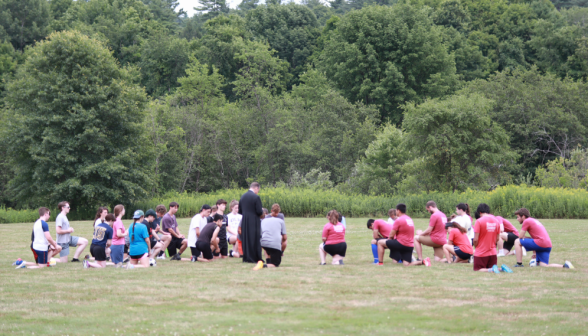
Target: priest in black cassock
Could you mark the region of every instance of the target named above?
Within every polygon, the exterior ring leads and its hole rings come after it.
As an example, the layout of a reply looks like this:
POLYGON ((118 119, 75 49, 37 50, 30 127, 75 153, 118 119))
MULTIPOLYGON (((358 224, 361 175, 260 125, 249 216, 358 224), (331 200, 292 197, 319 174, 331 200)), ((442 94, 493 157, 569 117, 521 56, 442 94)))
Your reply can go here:
POLYGON ((241 231, 241 237, 243 253, 243 262, 257 263, 263 260, 262 255, 262 251, 260 241, 262 232, 261 231, 261 221, 260 217, 263 213, 261 200, 259 196, 257 195, 260 189, 259 183, 254 182, 250 185, 250 189, 240 197, 238 214, 242 214, 241 231))

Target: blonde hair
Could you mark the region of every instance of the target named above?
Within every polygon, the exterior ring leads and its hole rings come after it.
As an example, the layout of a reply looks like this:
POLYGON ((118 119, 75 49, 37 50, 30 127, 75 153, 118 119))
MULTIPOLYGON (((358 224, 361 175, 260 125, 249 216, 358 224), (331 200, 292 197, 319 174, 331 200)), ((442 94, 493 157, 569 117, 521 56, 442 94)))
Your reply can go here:
POLYGON ((272 216, 276 216, 280 213, 281 209, 279 204, 278 203, 274 203, 271 208, 271 212, 272 216))

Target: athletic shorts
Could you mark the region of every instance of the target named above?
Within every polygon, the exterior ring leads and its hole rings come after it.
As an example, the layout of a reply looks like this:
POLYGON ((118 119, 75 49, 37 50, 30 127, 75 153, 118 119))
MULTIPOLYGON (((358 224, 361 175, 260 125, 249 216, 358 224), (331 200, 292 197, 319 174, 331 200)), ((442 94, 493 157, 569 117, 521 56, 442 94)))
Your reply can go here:
POLYGON ((219 243, 220 255, 224 256, 228 256, 228 244, 226 241, 226 239, 219 239, 219 243))
POLYGON ((153 239, 151 239, 150 242, 150 248, 153 249, 158 242, 157 240, 153 239))
POLYGON ((261 247, 265 250, 269 257, 266 261, 269 264, 271 264, 277 267, 281 264, 282 252, 282 251, 277 249, 266 247, 261 247))
POLYGON ((62 248, 62 250, 60 252, 60 257, 64 257, 68 256, 70 252, 69 249, 70 245, 72 247, 76 247, 78 243, 79 237, 75 236, 70 236, 70 241, 67 243, 58 243, 62 248))
POLYGON ((454 251, 458 258, 462 259, 463 260, 469 260, 469 259, 471 256, 471 254, 463 252, 458 246, 454 246, 454 251))
POLYGON ((34 256, 35 262, 40 265, 43 264, 48 264, 48 251, 41 251, 33 249, 31 243, 31 250, 34 256))
POLYGON ((397 261, 406 261, 410 263, 412 259, 413 247, 403 245, 395 239, 386 239, 386 245, 390 251, 390 258, 397 261))
POLYGON ((91 244, 90 249, 90 251, 92 255, 95 259, 97 261, 106 261, 106 248, 99 245, 97 245, 91 244))
POLYGON ((336 255, 340 255, 341 257, 345 257, 347 246, 348 245, 344 242, 340 243, 327 245, 323 244, 323 248, 325 252, 332 256, 336 255))
POLYGON ((199 248, 194 247, 190 247, 191 252, 192 256, 193 257, 197 258, 200 257, 201 252, 197 249, 199 248))
POLYGON ((477 271, 481 269, 486 268, 486 269, 491 268, 495 265, 497 265, 497 257, 496 255, 492 255, 490 256, 482 257, 474 256, 474 271, 477 271))
POLYGON ((550 255, 551 249, 551 247, 547 248, 541 247, 535 243, 534 239, 530 238, 526 238, 520 240, 521 245, 528 251, 534 251, 536 255, 536 259, 537 263, 541 262, 547 264, 549 264, 550 255))
POLYGON ((180 238, 172 237, 170 244, 168 246, 168 252, 170 257, 171 257, 177 254, 179 252, 177 250, 181 249, 182 243, 184 239, 180 238))
POLYGON ((512 247, 513 247, 516 240, 517 239, 519 239, 519 237, 515 234, 511 232, 509 232, 507 233, 508 239, 504 242, 503 247, 503 248, 509 251, 511 251, 512 247))
POLYGON ((111 257, 111 261, 115 264, 122 263, 124 259, 124 249, 125 245, 111 245, 110 250, 111 248, 111 254, 110 252, 111 257))
POLYGON ((130 255, 130 258, 134 260, 140 260, 140 259, 148 257, 149 254, 147 253, 143 253, 145 254, 137 255, 130 255))
POLYGON ((210 247, 210 243, 209 242, 201 241, 197 241, 196 243, 196 247, 201 253, 202 251, 202 257, 206 259, 211 260, 213 259, 213 255, 212 251, 210 247))
POLYGON ((124 247, 123 252, 125 253, 123 254, 128 254, 129 252, 129 245, 125 244, 124 247))

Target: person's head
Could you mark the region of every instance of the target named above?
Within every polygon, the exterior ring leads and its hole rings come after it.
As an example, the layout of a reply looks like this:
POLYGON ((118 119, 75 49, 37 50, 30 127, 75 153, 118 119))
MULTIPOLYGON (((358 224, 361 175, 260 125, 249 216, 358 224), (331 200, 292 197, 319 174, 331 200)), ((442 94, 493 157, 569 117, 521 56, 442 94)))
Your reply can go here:
POLYGON ((331 210, 330 212, 329 210, 327 217, 330 223, 334 225, 337 225, 339 222, 339 213, 335 210, 331 210))
POLYGON ((405 214, 406 214, 407 208, 407 206, 405 204, 401 203, 399 204, 397 204, 396 208, 397 212, 397 216, 399 216, 399 217, 405 214))
POLYGON ((432 201, 428 201, 426 204, 426 210, 430 213, 432 214, 437 211, 437 207, 436 202, 432 201))
POLYGON ((446 223, 445 227, 448 232, 451 228, 456 228, 462 233, 466 233, 467 231, 466 229, 459 224, 455 222, 451 221, 453 222, 446 223))
POLYGON ((122 218, 125 214, 125 209, 123 205, 121 204, 119 204, 114 207, 114 213, 115 217, 120 218, 122 218))
POLYGON ((111 227, 116 219, 116 217, 112 214, 108 214, 105 218, 105 222, 108 223, 111 227))
POLYGON ((159 217, 163 217, 167 211, 165 205, 161 204, 157 206, 155 210, 158 216, 159 217))
POLYGON ((277 203, 276 203, 272 205, 271 209, 271 213, 272 217, 277 217, 280 212, 281 212, 281 208, 279 204, 277 203))
POLYGON ((258 194, 260 189, 260 184, 257 182, 253 182, 252 184, 251 182, 250 189, 256 194, 258 194))
POLYGON ((238 210, 239 202, 236 200, 232 200, 229 207, 230 207, 230 211, 235 214, 239 213, 238 212, 238 210))
POLYGON ((216 203, 217 211, 225 213, 224 212, 226 209, 227 203, 228 202, 223 199, 218 199, 216 203))
POLYGON ((516 218, 517 216, 517 221, 522 224, 526 219, 531 217, 529 210, 525 208, 521 208, 515 212, 516 218))
POLYGON ((179 204, 176 202, 171 202, 169 205, 169 211, 170 215, 175 215, 177 212, 179 208, 179 204))
POLYGON ((480 218, 481 216, 479 212, 479 211, 476 210, 474 214, 474 217, 476 220, 480 218))
POLYGON ((218 227, 222 226, 222 221, 223 223, 224 216, 219 214, 214 214, 213 219, 213 220, 218 227))
POLYGON ((108 213, 108 209, 105 207, 99 207, 95 216, 94 222, 95 221, 100 218, 103 222, 108 213))
POLYGON ((138 222, 142 222, 145 218, 144 212, 141 210, 136 210, 133 215, 133 221, 134 223, 138 222))
POLYGON ((485 214, 490 214, 490 206, 485 203, 480 203, 477 208, 477 211, 480 215, 481 216, 485 214))
POLYGON ((388 216, 394 220, 396 220, 397 216, 396 209, 389 209, 388 214, 388 216))
POLYGON ((57 206, 59 211, 65 214, 68 214, 70 211, 70 206, 68 202, 67 201, 63 201, 57 204, 59 205, 57 206))
POLYGON ((38 211, 40 218, 41 219, 45 221, 49 220, 50 216, 50 211, 48 208, 44 207, 40 207, 38 211))
POLYGON ((209 215, 212 214, 213 214, 217 213, 218 209, 216 205, 215 205, 211 207, 211 211, 209 215))
POLYGON ((262 208, 262 212, 263 212, 261 216, 259 217, 262 219, 264 219, 268 214, 268 210, 266 208, 262 208))
POLYGON ((204 204, 201 208, 200 210, 200 214, 204 219, 204 217, 208 217, 211 213, 212 209, 211 208, 208 204, 204 204))
POLYGON ((145 212, 145 219, 150 223, 151 223, 156 219, 157 215, 155 211, 156 210, 150 209, 145 212))
POLYGON ((456 207, 456 214, 460 216, 467 215, 469 215, 469 208, 468 204, 464 203, 459 203, 456 207))
POLYGON ((368 219, 367 224, 367 228, 370 230, 374 229, 373 228, 373 223, 376 221, 373 219, 368 219))

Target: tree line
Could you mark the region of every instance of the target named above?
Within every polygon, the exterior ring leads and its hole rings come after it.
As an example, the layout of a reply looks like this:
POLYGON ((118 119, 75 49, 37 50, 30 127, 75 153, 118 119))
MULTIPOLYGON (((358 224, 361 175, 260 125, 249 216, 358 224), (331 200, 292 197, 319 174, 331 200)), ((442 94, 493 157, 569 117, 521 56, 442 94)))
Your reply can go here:
POLYGON ((27 207, 66 199, 78 208, 117 203, 129 204, 165 192, 205 192, 245 186, 254 179, 265 185, 334 188, 345 194, 391 195, 438 191, 489 190, 499 185, 524 184, 586 188, 588 105, 588 10, 586 1, 510 0, 334 0, 328 3, 306 0, 302 4, 245 0, 234 10, 223 1, 203 0, 192 18, 178 8, 177 0, 0 0, 0 152, 0 198, 4 206, 27 207))

